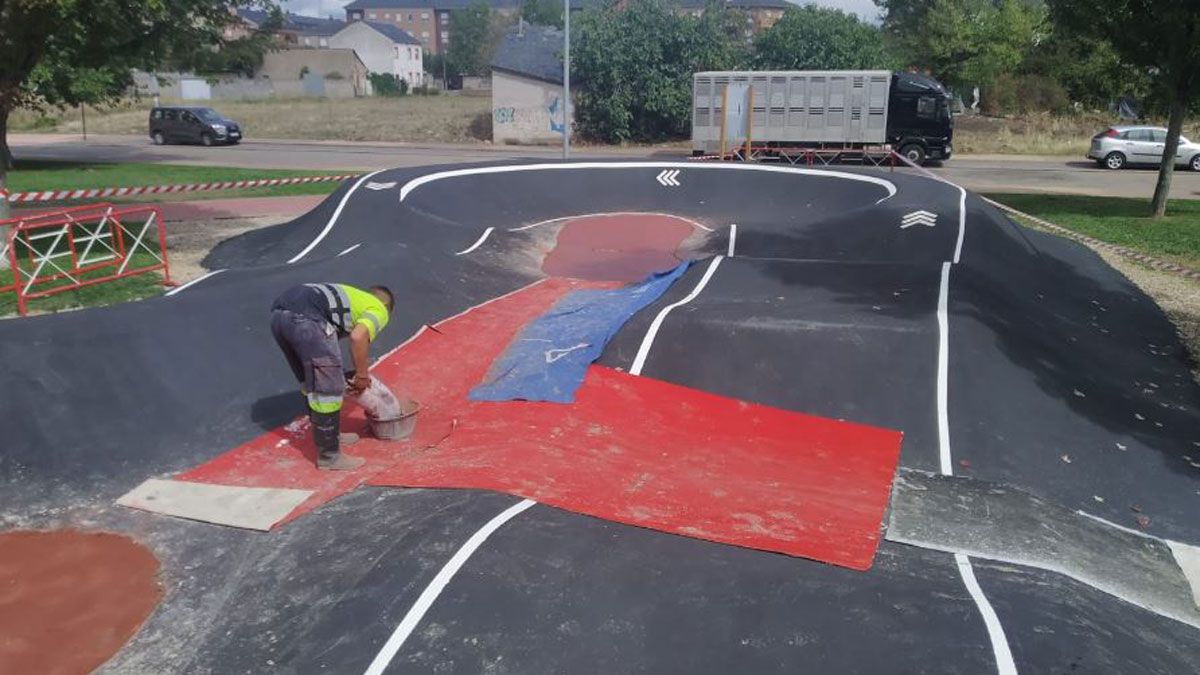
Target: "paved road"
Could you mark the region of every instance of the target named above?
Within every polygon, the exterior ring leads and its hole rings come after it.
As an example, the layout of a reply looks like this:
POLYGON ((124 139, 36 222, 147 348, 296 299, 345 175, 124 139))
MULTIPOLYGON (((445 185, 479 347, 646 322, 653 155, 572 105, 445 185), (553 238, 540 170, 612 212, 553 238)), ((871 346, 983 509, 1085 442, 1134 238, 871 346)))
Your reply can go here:
MULTIPOLYGON (((477 161, 523 159, 555 159, 561 151, 555 147, 514 147, 479 145, 374 143, 279 140, 249 140, 238 146, 211 148, 195 146, 154 146, 140 136, 92 136, 86 142, 72 135, 13 135, 10 140, 17 159, 49 159, 85 161, 155 162, 259 168, 370 170, 477 161)), ((1134 169, 1117 172, 1103 171, 1087 160, 1056 157, 1012 157, 995 155, 958 157, 933 171, 974 191, 1048 192, 1135 197, 1148 197, 1153 191, 1156 173, 1153 169, 1134 169)), ((574 158, 665 158, 686 156, 687 150, 680 148, 583 148, 576 149, 574 158)), ((1200 199, 1200 174, 1184 171, 1177 173, 1173 187, 1173 198, 1200 199)))

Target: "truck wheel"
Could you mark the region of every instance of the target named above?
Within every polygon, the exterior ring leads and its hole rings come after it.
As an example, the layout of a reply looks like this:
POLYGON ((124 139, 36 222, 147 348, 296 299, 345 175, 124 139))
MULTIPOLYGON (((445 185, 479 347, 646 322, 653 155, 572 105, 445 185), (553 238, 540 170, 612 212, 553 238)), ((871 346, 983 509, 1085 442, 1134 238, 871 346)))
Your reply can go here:
POLYGON ((1114 151, 1109 153, 1104 160, 1104 166, 1111 170, 1118 170, 1123 168, 1126 163, 1126 158, 1122 153, 1114 151))
POLYGON ((166 144, 166 139, 161 131, 156 131, 152 136, 152 140, 155 145, 161 146, 166 144))
POLYGON ((214 140, 211 134, 206 133, 202 134, 200 139, 202 144, 207 147, 210 147, 214 145, 214 140))
POLYGON ((923 147, 915 143, 903 146, 900 151, 900 155, 909 161, 919 166, 924 164, 926 157, 926 153, 923 147))

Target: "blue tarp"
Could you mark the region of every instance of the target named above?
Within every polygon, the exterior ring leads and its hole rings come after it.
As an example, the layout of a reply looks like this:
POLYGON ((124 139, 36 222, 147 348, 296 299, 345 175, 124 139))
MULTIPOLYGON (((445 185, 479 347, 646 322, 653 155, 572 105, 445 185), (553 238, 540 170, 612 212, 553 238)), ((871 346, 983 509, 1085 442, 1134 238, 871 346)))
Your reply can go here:
POLYGON ((613 290, 583 290, 572 292, 561 299, 546 313, 529 323, 492 365, 483 382, 471 390, 469 398, 475 401, 505 401, 516 400, 570 403, 590 364, 600 356, 605 345, 629 318, 661 296, 686 270, 690 263, 685 261, 670 271, 654 275, 637 284, 613 290))

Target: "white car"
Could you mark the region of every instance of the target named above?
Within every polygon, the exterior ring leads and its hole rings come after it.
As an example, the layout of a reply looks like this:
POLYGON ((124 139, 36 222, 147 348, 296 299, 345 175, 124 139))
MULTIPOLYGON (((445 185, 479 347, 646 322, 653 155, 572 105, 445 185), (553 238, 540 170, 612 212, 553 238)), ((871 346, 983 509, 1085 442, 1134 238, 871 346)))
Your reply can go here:
MULTIPOLYGON (((1113 126, 1093 136, 1087 156, 1108 169, 1117 170, 1129 165, 1159 165, 1162 159, 1167 132, 1166 128, 1143 126, 1113 126)), ((1186 166, 1195 171, 1200 171, 1200 145, 1180 136, 1176 159, 1176 165, 1186 166)))

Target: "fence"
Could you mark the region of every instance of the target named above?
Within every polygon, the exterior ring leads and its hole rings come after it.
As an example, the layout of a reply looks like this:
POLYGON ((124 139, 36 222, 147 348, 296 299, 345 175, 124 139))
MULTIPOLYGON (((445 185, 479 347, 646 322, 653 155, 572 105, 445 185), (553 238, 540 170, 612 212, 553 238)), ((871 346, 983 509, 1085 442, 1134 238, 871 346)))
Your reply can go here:
POLYGON ((162 215, 159 207, 143 206, 119 208, 107 203, 99 203, 0 221, 0 257, 7 259, 12 277, 11 283, 0 287, 0 292, 14 292, 19 314, 27 315, 29 301, 122 278, 161 271, 164 285, 174 285, 170 280, 162 215))

